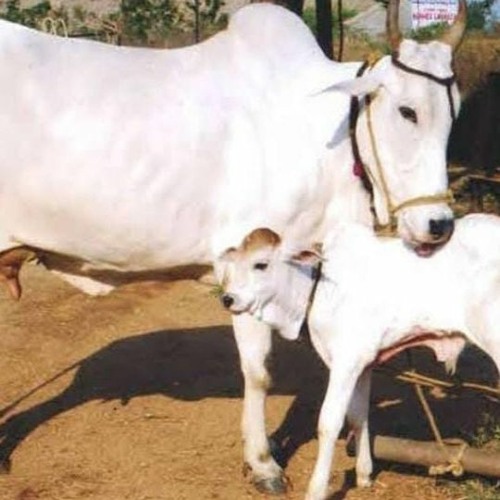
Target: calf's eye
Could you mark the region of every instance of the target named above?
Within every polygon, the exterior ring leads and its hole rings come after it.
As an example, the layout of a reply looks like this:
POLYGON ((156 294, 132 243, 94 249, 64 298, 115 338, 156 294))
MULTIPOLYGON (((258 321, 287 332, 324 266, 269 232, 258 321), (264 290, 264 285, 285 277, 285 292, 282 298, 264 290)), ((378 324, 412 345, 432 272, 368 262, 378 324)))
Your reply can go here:
POLYGON ((254 266, 253 266, 255 270, 263 271, 267 269, 268 267, 268 263, 266 262, 259 262, 255 263, 254 266))
POLYGON ((418 122, 417 115, 416 111, 413 109, 409 107, 405 106, 401 106, 400 108, 399 106, 399 111, 403 118, 410 121, 415 124, 418 122))

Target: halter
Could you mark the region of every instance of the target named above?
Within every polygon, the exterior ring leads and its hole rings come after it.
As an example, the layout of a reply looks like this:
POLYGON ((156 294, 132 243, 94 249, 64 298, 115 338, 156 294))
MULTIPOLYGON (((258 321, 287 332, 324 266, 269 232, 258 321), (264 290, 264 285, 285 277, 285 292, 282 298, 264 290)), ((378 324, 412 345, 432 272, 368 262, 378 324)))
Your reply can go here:
POLYGON ((318 285, 322 277, 322 260, 317 265, 313 270, 312 277, 313 281, 313 285, 310 292, 306 309, 304 317, 299 331, 299 335, 301 339, 308 339, 310 342, 309 334, 308 321, 309 317, 314 301, 318 285))
MULTIPOLYGON (((364 187, 370 194, 377 233, 382 235, 395 236, 397 231, 397 223, 396 214, 405 208, 442 202, 449 203, 453 201, 453 195, 451 190, 433 195, 420 196, 409 199, 399 204, 395 205, 392 201, 384 173, 376 144, 371 113, 371 103, 373 99, 370 95, 365 96, 368 130, 372 149, 382 192, 386 201, 386 206, 389 220, 388 224, 381 224, 374 208, 374 193, 373 188, 376 183, 376 178, 371 170, 362 160, 356 136, 356 128, 359 115, 359 100, 357 96, 351 97, 349 120, 349 128, 352 153, 354 158, 353 173, 360 178, 364 187)), ((398 68, 406 72, 423 77, 446 87, 450 108, 450 113, 452 120, 456 118, 451 89, 455 79, 455 75, 445 78, 440 78, 428 73, 410 67, 399 61, 397 53, 392 53, 391 62, 398 68)), ((365 61, 357 72, 356 77, 361 77, 366 70, 374 66, 379 61, 376 59, 372 61, 365 61)))
POLYGON ((391 55, 391 62, 398 68, 408 73, 423 77, 428 79, 438 84, 446 87, 448 99, 450 107, 450 113, 452 121, 456 121, 456 114, 452 96, 452 87, 456 80, 455 74, 453 74, 449 77, 443 78, 437 77, 429 73, 412 68, 408 66, 401 62, 398 58, 398 54, 396 52, 391 55))

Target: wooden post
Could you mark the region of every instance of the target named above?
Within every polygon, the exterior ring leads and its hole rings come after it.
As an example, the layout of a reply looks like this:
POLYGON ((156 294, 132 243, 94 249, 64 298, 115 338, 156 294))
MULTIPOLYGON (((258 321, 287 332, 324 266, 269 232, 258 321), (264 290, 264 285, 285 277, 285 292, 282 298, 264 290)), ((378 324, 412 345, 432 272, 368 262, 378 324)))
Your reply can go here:
MULTIPOLYGON (((428 467, 445 463, 447 458, 443 456, 443 452, 436 442, 426 442, 383 436, 375 436, 373 443, 373 455, 379 459, 396 462, 416 465, 420 465, 428 467)), ((467 447, 463 453, 460 461, 465 471, 471 473, 492 477, 500 477, 500 452, 498 452, 467 447)), ((452 457, 459 453, 462 444, 446 444, 449 456, 452 457)))
POLYGON ((195 0, 194 3, 194 33, 195 43, 199 43, 200 41, 200 0, 195 0))

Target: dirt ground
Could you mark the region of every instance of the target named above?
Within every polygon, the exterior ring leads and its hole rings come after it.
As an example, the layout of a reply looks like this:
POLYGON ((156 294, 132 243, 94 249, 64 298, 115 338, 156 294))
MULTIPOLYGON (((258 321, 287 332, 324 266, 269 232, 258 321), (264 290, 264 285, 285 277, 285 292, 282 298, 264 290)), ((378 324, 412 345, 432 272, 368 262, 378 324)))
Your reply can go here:
MULTIPOLYGON (((1 358, 0 381, 0 457, 11 464, 11 472, 0 476, 0 499, 26 500, 43 499, 58 500, 81 499, 104 500, 263 499, 242 475, 242 452, 239 434, 242 382, 229 318, 205 284, 189 281, 161 284, 147 283, 126 286, 106 297, 94 298, 84 295, 37 266, 29 265, 23 271, 24 297, 16 304, 0 289, 1 358)), ((325 370, 307 344, 278 341, 273 359, 274 388, 268 402, 268 427, 281 449, 281 455, 293 487, 287 498, 302 499, 316 454, 315 423, 324 388, 325 370)), ((370 490, 358 491, 353 486, 353 458, 347 456, 344 437, 338 443, 331 485, 332 499, 435 499, 454 498, 422 469, 407 469, 379 461, 375 484, 370 490)), ((373 433, 429 440, 430 430, 411 388, 380 373, 375 375, 371 421, 373 433)), ((429 398, 445 436, 468 435, 486 411, 500 416, 499 405, 473 393, 429 398)), ((476 350, 469 350, 459 364, 459 375, 466 379, 492 384, 496 373, 490 360, 476 350)), ((444 371, 425 352, 416 352, 417 370, 444 377, 444 371)), ((406 368, 407 358, 404 354, 391 363, 394 368, 406 368)))

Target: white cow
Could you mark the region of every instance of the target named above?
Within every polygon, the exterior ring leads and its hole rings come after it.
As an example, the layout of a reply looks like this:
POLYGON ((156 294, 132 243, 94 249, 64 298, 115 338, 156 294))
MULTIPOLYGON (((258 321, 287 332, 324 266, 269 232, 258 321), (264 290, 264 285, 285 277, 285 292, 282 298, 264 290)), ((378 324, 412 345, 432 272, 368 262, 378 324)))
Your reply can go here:
POLYGON ((424 345, 434 349, 437 359, 453 367, 467 339, 481 348, 492 357, 500 374, 500 217, 476 214, 457 221, 454 234, 449 243, 430 258, 420 258, 400 240, 389 238, 377 238, 371 229, 357 224, 337 228, 328 236, 323 257, 318 254, 313 247, 302 250, 288 246, 270 229, 257 229, 250 233, 239 247, 228 249, 221 258, 225 261, 225 292, 222 296, 223 304, 235 314, 249 313, 275 328, 286 338, 296 338, 310 306, 308 320, 312 342, 330 371, 328 389, 322 406, 318 424, 319 452, 307 496, 309 500, 326 499, 334 445, 346 416, 355 429, 357 453, 357 482, 359 486, 369 485, 372 468, 368 430, 368 414, 370 383, 370 366, 388 359, 398 352, 411 346, 424 345), (324 259, 320 277, 315 277, 317 263, 324 259))
MULTIPOLYGON (((309 30, 299 18, 277 5, 257 4, 242 8, 231 20, 227 29, 202 44, 176 50, 122 48, 82 40, 58 38, 2 21, 0 25, 0 138, 0 273, 15 298, 20 296, 18 273, 23 262, 33 254, 50 269, 90 293, 107 292, 125 277, 155 276, 174 267, 210 263, 223 249, 235 244, 252 228, 265 225, 291 237, 321 239, 329 225, 337 219, 372 223, 369 196, 352 168, 362 161, 371 179, 376 213, 381 224, 396 218, 400 235, 422 254, 448 238, 452 229, 452 214, 447 204, 446 144, 453 117, 459 106, 459 94, 452 77, 452 53, 463 33, 465 12, 462 8, 454 25, 442 40, 424 44, 399 39, 393 11, 391 37, 394 55, 384 57, 357 78, 362 63, 337 64, 325 58, 309 30), (376 93, 369 106, 364 101, 350 141, 349 134, 350 92, 360 96, 376 93), (353 156, 353 143, 358 145, 359 153, 353 156)), ((264 425, 265 371, 253 354, 256 349, 264 358, 270 350, 271 331, 248 315, 240 316, 233 321, 245 379, 243 426, 246 460, 263 489, 283 490, 282 472, 270 454, 264 425)))

